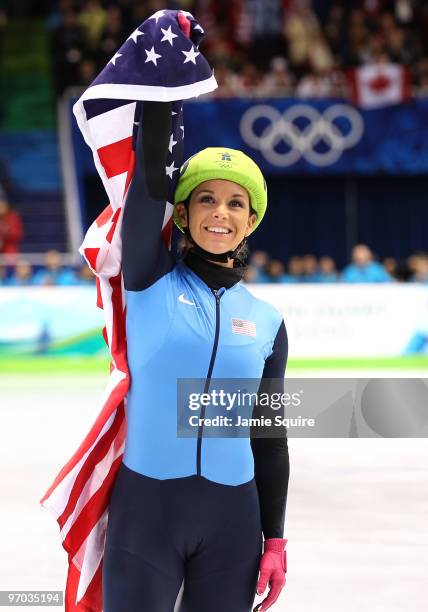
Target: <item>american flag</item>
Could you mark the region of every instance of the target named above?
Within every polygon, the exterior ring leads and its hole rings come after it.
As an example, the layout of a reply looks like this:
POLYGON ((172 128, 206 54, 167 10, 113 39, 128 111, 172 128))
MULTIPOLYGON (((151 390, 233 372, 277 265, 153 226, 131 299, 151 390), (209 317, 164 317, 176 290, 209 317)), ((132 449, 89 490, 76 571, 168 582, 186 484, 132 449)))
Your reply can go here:
POLYGON ((235 318, 232 318, 232 332, 238 334, 246 335, 251 336, 256 336, 256 323, 251 321, 244 320, 235 318))
POLYGON ((68 554, 68 572, 65 597, 65 611, 102 612, 102 568, 109 503, 112 487, 123 457, 126 432, 126 397, 130 381, 126 355, 125 317, 126 309, 121 270, 121 244, 120 229, 128 188, 132 180, 135 164, 135 138, 142 101, 172 101, 172 129, 165 169, 169 186, 161 237, 171 247, 173 197, 179 173, 182 147, 176 145, 184 140, 182 100, 212 91, 217 85, 210 67, 198 48, 204 34, 202 28, 190 13, 183 11, 162 10, 155 13, 134 31, 76 103, 73 110, 85 141, 92 149, 94 161, 108 195, 109 204, 88 230, 80 250, 97 278, 97 305, 104 310, 105 322, 103 335, 111 354, 110 377, 101 402, 99 415, 81 445, 59 473, 39 503, 53 512, 60 528, 62 545, 68 554))

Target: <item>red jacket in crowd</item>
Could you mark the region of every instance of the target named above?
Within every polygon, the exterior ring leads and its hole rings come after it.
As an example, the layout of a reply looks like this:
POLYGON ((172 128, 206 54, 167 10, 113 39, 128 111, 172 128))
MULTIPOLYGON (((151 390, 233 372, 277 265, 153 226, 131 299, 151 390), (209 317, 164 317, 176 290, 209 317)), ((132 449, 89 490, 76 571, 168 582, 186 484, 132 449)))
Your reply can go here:
POLYGON ((0 253, 15 253, 19 252, 19 244, 23 237, 24 233, 21 219, 18 213, 9 209, 2 214, 0 214, 0 253))

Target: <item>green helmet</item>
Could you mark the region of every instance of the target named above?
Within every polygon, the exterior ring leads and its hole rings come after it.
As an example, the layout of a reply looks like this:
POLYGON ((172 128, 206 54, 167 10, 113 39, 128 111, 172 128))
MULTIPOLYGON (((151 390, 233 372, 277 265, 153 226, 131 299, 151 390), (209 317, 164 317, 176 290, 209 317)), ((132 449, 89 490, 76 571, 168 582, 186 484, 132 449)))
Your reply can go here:
MULTIPOLYGON (((218 147, 208 147, 192 156, 181 166, 179 178, 175 193, 174 204, 185 201, 194 189, 202 182, 214 179, 223 179, 233 181, 245 188, 249 192, 251 206, 258 216, 253 229, 257 228, 265 213, 267 205, 267 188, 265 180, 259 167, 253 160, 241 151, 235 149, 218 147)), ((184 231, 179 221, 175 206, 173 217, 175 223, 181 231, 184 231)))

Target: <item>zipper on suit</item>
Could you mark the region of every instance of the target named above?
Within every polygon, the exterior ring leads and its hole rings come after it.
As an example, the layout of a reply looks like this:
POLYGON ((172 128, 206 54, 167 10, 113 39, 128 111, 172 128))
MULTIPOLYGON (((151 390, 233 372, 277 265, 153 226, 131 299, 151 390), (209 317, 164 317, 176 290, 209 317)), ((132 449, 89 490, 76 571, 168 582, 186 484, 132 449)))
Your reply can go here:
MULTIPOLYGON (((222 288, 218 290, 211 289, 216 301, 216 314, 215 333, 213 346, 209 366, 204 388, 204 393, 207 393, 209 388, 210 382, 215 360, 217 351, 220 327, 220 299, 226 288, 222 288)), ((201 424, 198 429, 197 452, 197 475, 201 476, 201 451, 203 428, 203 424, 201 424)), ((205 406, 201 406, 200 418, 203 419, 205 415, 205 406)))

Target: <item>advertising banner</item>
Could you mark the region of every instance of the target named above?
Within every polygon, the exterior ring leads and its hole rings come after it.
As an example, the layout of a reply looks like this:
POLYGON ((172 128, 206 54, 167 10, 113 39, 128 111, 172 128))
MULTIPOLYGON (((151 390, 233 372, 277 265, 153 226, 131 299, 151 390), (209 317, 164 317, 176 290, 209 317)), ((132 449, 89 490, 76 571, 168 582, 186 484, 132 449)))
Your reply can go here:
MULTIPOLYGON (((266 175, 301 174, 372 175, 381 173, 411 175, 428 173, 428 100, 422 99, 380 109, 361 110, 341 99, 305 100, 290 98, 252 99, 237 98, 193 101, 184 103, 185 147, 186 155, 190 155, 208 146, 226 146, 243 150, 257 162, 266 175)), ((75 119, 71 118, 73 147, 77 174, 95 173, 92 155, 79 132, 75 119)), ((69 114, 72 106, 72 99, 69 105, 69 114)))
POLYGON ((379 357, 395 357, 427 350, 428 330, 428 286, 406 285, 393 283, 378 285, 366 285, 362 284, 348 285, 339 283, 328 285, 302 285, 298 286, 270 285, 250 285, 250 290, 258 297, 275 305, 282 313, 286 324, 289 341, 289 355, 296 358, 379 357))
POLYGON ((342 100, 302 100, 288 99, 243 99, 189 102, 184 105, 185 140, 186 152, 190 155, 207 146, 227 146, 243 150, 257 162, 266 175, 301 174, 337 174, 370 175, 382 173, 391 174, 419 174, 428 172, 428 143, 425 136, 428 129, 428 101, 420 100, 380 109, 361 110, 342 100))
MULTIPOLYGON (((256 296, 275 305, 284 317, 288 334, 290 359, 321 358, 356 358, 397 357, 410 354, 428 354, 428 286, 401 285, 391 283, 382 286, 337 284, 331 285, 247 285, 248 289, 256 296)), ((107 355, 101 329, 103 322, 102 312, 95 306, 95 287, 29 287, 25 288, 1 288, 0 293, 0 356, 15 355, 107 355)))
POLYGON ((8 287, 0 289, 0 356, 13 355, 88 355, 107 354, 101 330, 104 323, 102 311, 96 307, 96 287, 71 287, 8 287))

